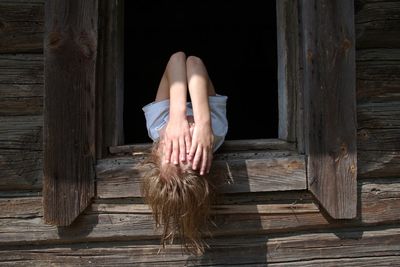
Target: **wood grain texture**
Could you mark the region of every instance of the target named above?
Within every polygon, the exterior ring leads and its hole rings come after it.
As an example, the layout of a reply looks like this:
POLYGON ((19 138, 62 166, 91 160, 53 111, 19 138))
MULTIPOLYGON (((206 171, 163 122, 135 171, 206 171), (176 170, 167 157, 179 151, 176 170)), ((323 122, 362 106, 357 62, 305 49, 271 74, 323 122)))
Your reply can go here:
POLYGON ((383 179, 387 177, 400 177, 400 151, 358 151, 358 178, 369 178, 380 177, 383 179))
MULTIPOLYGON (((294 143, 279 139, 244 139, 242 140, 225 140, 221 146, 216 153, 234 152, 247 151, 269 150, 273 151, 278 150, 282 150, 295 151, 295 145, 294 143)), ((109 148, 111 154, 115 155, 132 154, 139 154, 148 153, 151 149, 152 143, 144 143, 140 144, 136 144, 117 146, 113 146, 109 148)))
POLYGON ((294 233, 287 235, 241 236, 235 238, 221 237, 206 240, 210 246, 203 256, 197 257, 182 252, 179 244, 170 245, 166 250, 159 251, 158 240, 140 241, 106 242, 29 246, 16 246, 4 248, 0 253, 0 262, 7 265, 17 262, 21 265, 66 265, 136 266, 225 266, 229 265, 242 266, 259 266, 267 264, 274 266, 286 266, 290 265, 299 266, 335 266, 339 263, 345 266, 359 266, 358 263, 364 266, 395 265, 400 258, 400 229, 395 227, 389 228, 364 227, 318 232, 294 233))
POLYGON ((43 53, 44 11, 44 1, 40 1, 36 2, 32 1, 17 2, 5 1, 1 1, 0 6, 0 53, 43 53))
MULTIPOLYGON (((303 231, 314 229, 331 229, 382 224, 393 225, 400 224, 400 179, 375 180, 370 179, 361 181, 358 185, 359 195, 359 213, 357 218, 352 220, 333 220, 322 210, 312 202, 299 200, 286 203, 282 200, 278 202, 274 201, 261 203, 257 205, 246 205, 242 207, 228 205, 223 208, 216 209, 214 220, 217 226, 212 228, 213 236, 229 235, 236 236, 252 234, 262 234, 303 231)), ((154 223, 152 215, 144 210, 143 206, 134 204, 104 203, 92 206, 69 227, 58 227, 44 224, 41 214, 40 197, 32 201, 30 206, 25 198, 13 198, 11 199, 0 199, 2 208, 6 210, 6 216, 0 218, 0 246, 20 245, 33 243, 40 244, 56 244, 62 243, 118 240, 159 239, 159 232, 154 230, 154 223)))
POLYGON ((43 84, 43 55, 33 54, 20 54, 14 55, 4 54, 0 54, 0 84, 21 84, 19 85, 28 84, 43 84))
POLYGON ((43 55, 27 54, 24 55, 18 54, 16 55, 0 55, 0 116, 40 115, 42 114, 43 100, 43 55))
POLYGON ((123 123, 124 87, 124 1, 112 0, 99 0, 99 30, 96 90, 96 157, 101 158, 106 157, 109 153, 108 147, 112 146, 122 145, 124 141, 123 123))
POLYGON ((357 104, 374 103, 400 102, 400 95, 399 91, 400 83, 400 46, 396 49, 373 49, 357 50, 356 56, 357 62, 357 104))
MULTIPOLYGON (((288 152, 267 152, 229 153, 216 155, 210 173, 212 181, 216 181, 219 190, 224 193, 255 192, 269 191, 300 190, 306 189, 305 165, 304 156, 300 155, 292 155, 288 152)), ((127 156, 104 159, 99 161, 96 167, 96 172, 97 196, 101 198, 130 197, 137 197, 141 196, 140 190, 141 178, 144 174, 147 168, 142 164, 143 157, 137 156, 127 156)))
POLYGON ((355 0, 355 22, 357 42, 356 41, 357 49, 372 48, 400 48, 400 4, 398 1, 382 0, 384 1, 355 0))
POLYGON ((357 156, 356 129, 357 125, 356 114, 355 51, 354 16, 353 2, 345 0, 335 1, 321 1, 305 0, 301 2, 301 18, 304 67, 303 76, 304 81, 305 119, 305 135, 306 143, 308 188, 316 197, 329 214, 334 218, 354 218, 356 214, 357 199, 356 194, 357 156))
POLYGON ((277 35, 278 75, 278 81, 279 123, 278 134, 279 138, 287 141, 296 142, 298 133, 297 132, 298 128, 295 126, 300 122, 296 120, 300 117, 298 113, 300 111, 298 98, 300 87, 300 81, 298 76, 299 72, 299 40, 298 5, 297 1, 284 0, 276 2, 277 24, 277 35))
POLYGON ((42 169, 42 161, 43 157, 42 146, 43 135, 42 137, 43 120, 42 116, 8 116, 4 117, 0 117, 0 190, 33 190, 41 189, 43 172, 42 169))
POLYGON ((358 170, 359 178, 381 177, 399 177, 400 173, 400 93, 400 49, 366 49, 357 51, 357 91, 358 149, 358 170))
POLYGON ((44 58, 45 56, 44 139, 44 183, 43 187, 44 217, 46 222, 62 226, 69 225, 86 208, 94 194, 95 134, 95 78, 97 47, 97 26, 98 12, 97 0, 81 2, 76 2, 69 0, 46 1, 45 9, 46 21, 44 58))

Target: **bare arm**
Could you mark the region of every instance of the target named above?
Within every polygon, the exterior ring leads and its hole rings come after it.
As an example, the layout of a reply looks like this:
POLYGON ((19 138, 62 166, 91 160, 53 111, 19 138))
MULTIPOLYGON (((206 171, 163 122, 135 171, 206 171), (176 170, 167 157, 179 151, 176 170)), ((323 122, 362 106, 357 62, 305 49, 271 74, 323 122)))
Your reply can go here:
POLYGON ((192 143, 189 155, 189 160, 192 160, 192 168, 197 169, 200 165, 200 174, 202 175, 210 170, 212 158, 212 151, 214 138, 211 126, 211 117, 208 99, 210 92, 211 83, 204 65, 200 59, 195 57, 189 57, 187 61, 187 70, 189 91, 192 103, 195 123, 192 138, 192 143))
POLYGON ((165 162, 173 162, 174 164, 178 164, 179 160, 184 161, 186 160, 186 151, 189 151, 191 142, 189 127, 186 115, 187 84, 186 70, 185 63, 186 59, 184 53, 176 53, 171 58, 168 63, 166 71, 166 77, 168 81, 169 89, 170 105, 169 120, 164 133, 164 142, 165 162))

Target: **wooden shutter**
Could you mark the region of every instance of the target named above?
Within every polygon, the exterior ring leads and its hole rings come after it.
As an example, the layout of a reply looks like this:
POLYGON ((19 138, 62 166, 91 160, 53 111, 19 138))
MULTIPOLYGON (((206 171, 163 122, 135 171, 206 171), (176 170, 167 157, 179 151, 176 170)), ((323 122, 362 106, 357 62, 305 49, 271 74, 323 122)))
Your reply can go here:
POLYGON ((45 34, 44 47, 45 67, 44 124, 44 181, 43 190, 44 218, 47 223, 63 226, 69 225, 87 206, 94 195, 95 133, 95 75, 97 48, 98 0, 75 1, 71 0, 52 0, 45 3, 45 34))
POLYGON ((302 71, 304 91, 305 149, 308 156, 307 168, 309 189, 333 218, 352 218, 356 216, 357 199, 356 194, 357 155, 356 146, 356 107, 355 84, 355 45, 354 22, 354 1, 342 0, 300 0, 300 13, 302 38, 300 43, 303 55, 303 67, 302 71))

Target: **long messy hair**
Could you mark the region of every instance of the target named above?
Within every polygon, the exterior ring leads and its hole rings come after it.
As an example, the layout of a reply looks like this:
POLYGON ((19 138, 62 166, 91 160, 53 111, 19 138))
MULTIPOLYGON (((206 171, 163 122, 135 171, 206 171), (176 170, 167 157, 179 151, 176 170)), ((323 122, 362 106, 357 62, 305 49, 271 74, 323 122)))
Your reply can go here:
POLYGON ((164 249, 167 243, 172 244, 174 240, 175 236, 179 236, 183 247, 186 251, 197 255, 203 253, 207 245, 202 238, 203 233, 209 233, 207 225, 210 221, 210 213, 211 205, 214 199, 214 187, 209 181, 207 176, 201 176, 189 167, 184 169, 179 166, 171 164, 166 164, 162 167, 162 161, 159 148, 160 142, 156 141, 153 146, 150 153, 144 163, 148 167, 142 181, 141 188, 142 194, 146 203, 151 207, 156 224, 156 228, 162 228, 161 243, 164 249))

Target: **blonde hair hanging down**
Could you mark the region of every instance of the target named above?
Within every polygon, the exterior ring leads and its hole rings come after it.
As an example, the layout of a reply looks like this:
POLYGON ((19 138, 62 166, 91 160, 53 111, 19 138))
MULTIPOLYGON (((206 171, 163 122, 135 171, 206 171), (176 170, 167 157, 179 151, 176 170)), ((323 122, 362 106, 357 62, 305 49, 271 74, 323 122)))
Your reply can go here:
POLYGON ((209 181, 206 176, 201 176, 189 167, 184 169, 179 166, 168 164, 162 165, 159 147, 160 142, 156 141, 153 145, 152 150, 143 164, 148 168, 142 180, 141 189, 145 202, 149 205, 152 210, 157 228, 162 228, 161 243, 163 248, 168 244, 172 244, 176 236, 179 236, 184 250, 190 253, 198 255, 204 253, 204 249, 209 246, 202 240, 202 233, 209 233, 207 225, 210 221, 210 214, 211 204, 214 198, 214 187, 209 181))

